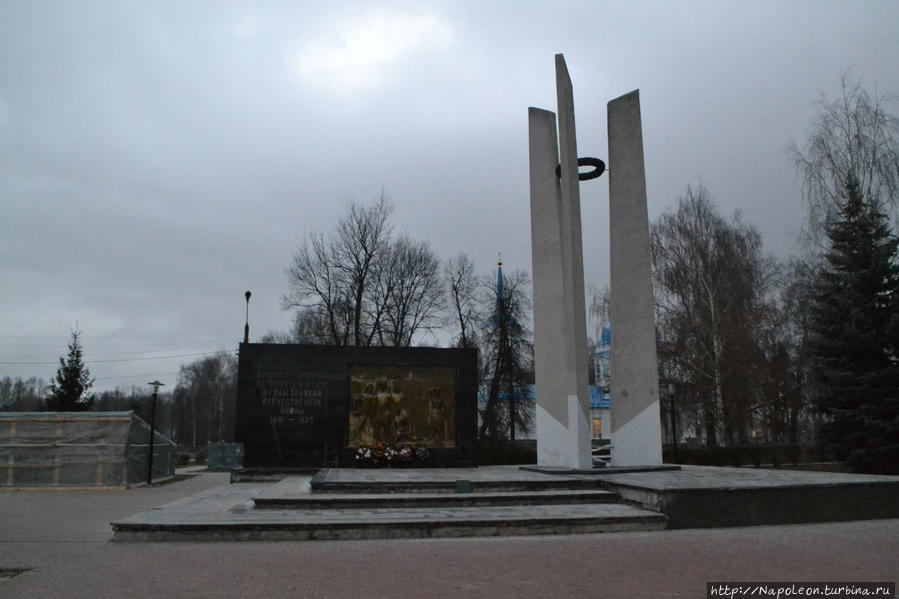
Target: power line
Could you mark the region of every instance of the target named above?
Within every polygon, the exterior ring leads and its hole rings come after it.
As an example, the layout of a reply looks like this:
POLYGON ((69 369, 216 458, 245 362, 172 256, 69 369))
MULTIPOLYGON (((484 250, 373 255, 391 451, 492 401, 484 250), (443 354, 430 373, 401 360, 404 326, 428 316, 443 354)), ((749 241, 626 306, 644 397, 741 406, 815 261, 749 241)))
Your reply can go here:
MULTIPOLYGON (((170 346, 165 349, 141 349, 136 347, 128 348, 134 351, 115 351, 109 348, 105 348, 105 351, 100 351, 98 356, 91 352, 84 352, 84 360, 90 362, 94 362, 120 358, 128 356, 143 356, 147 354, 162 351, 171 351, 178 352, 191 351, 207 353, 215 353, 221 351, 229 352, 233 349, 220 346, 211 347, 207 344, 199 346, 191 346, 170 346)), ((15 355, 3 355, 0 352, 0 360, 8 360, 15 359, 20 362, 39 361, 44 361, 49 352, 15 352, 15 355)))
MULTIPOLYGON (((87 349, 126 348, 134 348, 168 346, 203 345, 226 342, 236 338, 230 335, 228 339, 217 340, 212 339, 177 341, 146 342, 132 343, 90 343, 87 349)), ((32 344, 0 343, 0 348, 37 349, 45 348, 50 349, 58 349, 61 345, 56 343, 32 344)))
POLYGON ((176 372, 169 373, 154 373, 146 374, 124 375, 113 376, 99 377, 94 378, 95 381, 101 381, 133 378, 152 377, 176 376, 180 373, 176 372))
MULTIPOLYGON (((211 356, 218 352, 203 352, 201 353, 196 353, 162 356, 139 358, 108 359, 84 361, 89 365, 96 363, 125 362, 168 359, 185 357, 206 356, 211 356)), ((51 362, 12 362, 0 361, 0 365, 56 365, 60 361, 56 360, 51 362)))
MULTIPOLYGON (((142 338, 170 338, 189 337, 212 336, 233 336, 233 331, 231 332, 197 333, 163 334, 136 335, 138 334, 126 335, 78 335, 82 339, 119 339, 142 338)), ((0 338, 50 339, 55 339, 63 337, 68 338, 68 334, 46 335, 28 335, 0 334, 0 338)))

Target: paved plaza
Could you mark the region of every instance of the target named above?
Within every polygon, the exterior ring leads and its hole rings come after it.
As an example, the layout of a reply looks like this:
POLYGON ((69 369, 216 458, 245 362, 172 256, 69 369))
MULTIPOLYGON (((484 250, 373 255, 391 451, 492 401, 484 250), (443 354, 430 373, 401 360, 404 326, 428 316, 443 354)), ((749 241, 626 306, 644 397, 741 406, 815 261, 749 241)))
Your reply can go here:
POLYGON ((195 495, 225 493, 216 489, 228 485, 228 474, 205 473, 154 487, 111 491, 0 491, 0 570, 29 569, 17 575, 0 578, 0 597, 131 597, 135 598, 228 597, 519 597, 703 597, 707 580, 774 581, 896 580, 899 573, 899 519, 815 524, 553 536, 417 540, 288 542, 114 543, 109 523, 177 501, 192 502, 195 495))

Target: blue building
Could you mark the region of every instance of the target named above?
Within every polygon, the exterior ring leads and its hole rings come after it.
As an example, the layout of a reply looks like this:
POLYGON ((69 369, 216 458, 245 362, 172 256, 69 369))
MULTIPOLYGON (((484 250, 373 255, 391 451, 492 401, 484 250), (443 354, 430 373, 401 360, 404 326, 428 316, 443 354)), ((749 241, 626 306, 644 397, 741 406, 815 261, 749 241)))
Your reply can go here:
POLYGON ((592 438, 597 439, 601 438, 610 439, 611 433, 610 410, 611 406, 610 389, 610 359, 611 341, 610 324, 605 324, 601 330, 599 343, 593 347, 592 353, 595 382, 589 389, 592 438))

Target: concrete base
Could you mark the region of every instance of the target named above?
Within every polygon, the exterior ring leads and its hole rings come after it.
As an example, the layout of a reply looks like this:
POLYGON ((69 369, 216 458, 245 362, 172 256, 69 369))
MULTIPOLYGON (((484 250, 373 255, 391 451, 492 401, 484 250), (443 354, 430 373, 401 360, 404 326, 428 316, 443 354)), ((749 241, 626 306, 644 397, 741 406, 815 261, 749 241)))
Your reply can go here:
POLYGON ((580 402, 577 396, 568 396, 567 401, 567 424, 562 424, 539 403, 536 407, 537 452, 538 464, 548 467, 575 468, 589 468, 591 463, 589 429, 588 421, 580 407, 580 402))
POLYGON ((704 528, 899 518, 899 477, 752 468, 731 468, 684 466, 676 471, 643 472, 639 474, 623 473, 600 476, 605 488, 618 494, 625 500, 647 509, 664 513, 669 519, 669 528, 704 528))
POLYGON ((320 472, 315 478, 290 478, 278 483, 247 483, 226 485, 112 523, 115 541, 201 541, 425 538, 479 536, 561 534, 781 524, 867 519, 899 518, 899 477, 738 468, 671 466, 634 472, 594 471, 588 474, 548 473, 511 467, 484 467, 476 469, 385 470, 335 469, 320 472))
POLYGON ((378 539, 561 534, 661 530, 667 525, 664 515, 620 502, 619 496, 602 490, 596 478, 551 476, 519 471, 516 467, 490 467, 478 469, 406 470, 324 470, 313 479, 292 477, 275 484, 249 483, 223 487, 112 523, 115 541, 234 541, 378 539))
POLYGON ((659 401, 655 401, 612 433, 611 467, 630 467, 662 464, 661 430, 659 401))
POLYGON ((451 515, 435 519, 431 509, 406 509, 402 515, 378 513, 371 510, 319 510, 317 518, 304 517, 287 520, 281 510, 266 510, 272 517, 267 523, 256 517, 253 521, 187 524, 183 523, 146 524, 122 522, 114 524, 114 540, 135 542, 158 541, 288 541, 441 538, 484 536, 509 536, 594 533, 659 530, 666 528, 665 518, 660 514, 621 504, 603 504, 594 506, 578 506, 577 511, 560 506, 555 510, 532 506, 512 509, 508 507, 456 508, 451 515))

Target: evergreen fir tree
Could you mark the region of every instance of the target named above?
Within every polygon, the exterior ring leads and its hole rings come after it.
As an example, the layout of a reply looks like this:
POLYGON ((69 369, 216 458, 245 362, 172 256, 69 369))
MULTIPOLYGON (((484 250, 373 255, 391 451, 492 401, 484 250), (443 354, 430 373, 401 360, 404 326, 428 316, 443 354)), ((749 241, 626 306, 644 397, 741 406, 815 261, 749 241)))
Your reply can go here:
POLYGON ((68 345, 68 354, 66 358, 60 357, 60 364, 50 388, 50 394, 46 402, 46 411, 84 411, 88 409, 93 400, 93 396, 85 396, 93 383, 93 379, 83 360, 83 353, 79 331, 73 329, 70 343, 68 345))
POLYGON ((899 267, 897 263, 897 239, 891 234, 885 216, 878 213, 876 204, 862 196, 856 179, 849 177, 845 185, 846 199, 840 209, 838 217, 826 230, 830 244, 816 287, 812 310, 812 351, 816 374, 816 407, 826 418, 821 430, 822 439, 840 458, 848 461, 855 470, 865 472, 899 472, 899 346, 896 342, 899 329, 899 267))

